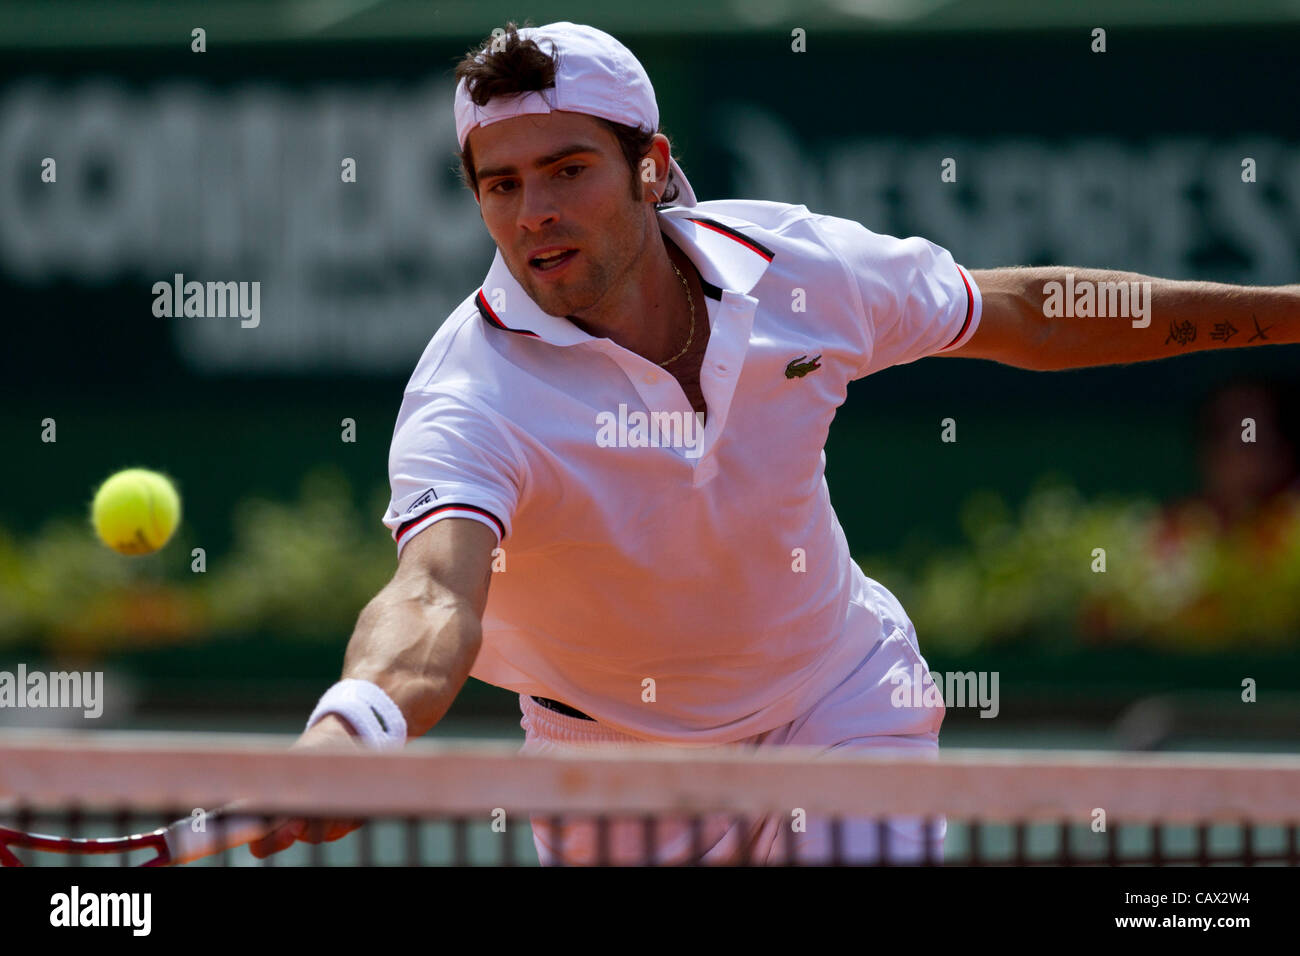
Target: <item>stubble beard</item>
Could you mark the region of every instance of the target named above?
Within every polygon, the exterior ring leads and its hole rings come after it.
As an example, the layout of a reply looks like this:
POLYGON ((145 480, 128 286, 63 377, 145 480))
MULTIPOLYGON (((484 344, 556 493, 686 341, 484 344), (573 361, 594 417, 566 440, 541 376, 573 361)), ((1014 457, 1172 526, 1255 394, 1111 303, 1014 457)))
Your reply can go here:
POLYGON ((614 283, 625 277, 645 251, 647 238, 639 222, 633 217, 628 217, 607 244, 600 247, 584 246, 580 253, 581 261, 573 263, 580 271, 559 284, 545 283, 536 277, 527 261, 521 264, 525 279, 516 274, 516 279, 542 311, 552 316, 571 317, 588 311, 599 304, 614 283), (626 258, 613 256, 609 251, 627 250, 626 258))
POLYGON ((591 251, 583 250, 581 256, 585 261, 574 263, 581 270, 581 274, 567 278, 563 284, 553 285, 536 279, 531 273, 531 266, 524 266, 530 270, 525 288, 538 306, 550 316, 566 317, 588 308, 595 302, 606 287, 606 276, 602 263, 591 260, 591 251))
MULTIPOLYGON (((626 260, 612 261, 608 254, 596 259, 597 253, 589 247, 580 252, 581 261, 574 263, 581 271, 561 284, 553 286, 535 280, 531 273, 525 286, 533 300, 547 314, 560 317, 569 317, 586 313, 600 303, 615 282, 631 270, 641 253, 639 248, 629 252, 626 260)), ((627 249, 638 236, 630 232, 625 238, 615 240, 613 248, 627 249)))

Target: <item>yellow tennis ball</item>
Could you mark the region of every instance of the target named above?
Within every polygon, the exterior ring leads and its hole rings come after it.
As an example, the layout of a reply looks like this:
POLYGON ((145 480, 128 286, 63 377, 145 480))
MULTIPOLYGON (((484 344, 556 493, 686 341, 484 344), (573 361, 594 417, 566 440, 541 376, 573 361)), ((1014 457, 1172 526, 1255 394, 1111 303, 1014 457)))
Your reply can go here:
POLYGON ((139 555, 151 553, 163 547, 173 534, 180 520, 180 498, 172 482, 162 474, 138 467, 118 472, 105 481, 96 492, 92 506, 92 521, 99 538, 112 549, 125 555, 139 555))

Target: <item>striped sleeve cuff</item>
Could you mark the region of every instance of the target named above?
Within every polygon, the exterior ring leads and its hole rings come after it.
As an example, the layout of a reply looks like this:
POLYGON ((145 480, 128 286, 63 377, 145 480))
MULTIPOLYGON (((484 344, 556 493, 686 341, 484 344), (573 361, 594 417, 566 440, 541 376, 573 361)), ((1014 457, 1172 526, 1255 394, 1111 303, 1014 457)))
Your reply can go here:
POLYGON ((978 326, 982 308, 982 298, 977 285, 968 271, 959 264, 955 264, 965 290, 966 307, 962 317, 962 323, 955 337, 938 352, 945 352, 957 348, 969 341, 978 326))
POLYGON ((415 535, 439 521, 448 518, 465 518, 478 521, 495 531, 499 545, 505 536, 505 525, 494 513, 475 505, 459 503, 443 503, 403 523, 392 532, 397 546, 399 558, 403 548, 415 535))

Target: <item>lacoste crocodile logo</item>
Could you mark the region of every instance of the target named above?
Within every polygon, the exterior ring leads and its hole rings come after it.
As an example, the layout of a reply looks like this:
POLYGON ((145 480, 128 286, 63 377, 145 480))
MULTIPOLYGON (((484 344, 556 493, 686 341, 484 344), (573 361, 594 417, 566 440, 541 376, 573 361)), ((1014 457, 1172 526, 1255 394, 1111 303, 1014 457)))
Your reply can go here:
POLYGON ((785 376, 789 379, 804 376, 811 372, 821 368, 820 362, 821 356, 820 354, 810 361, 804 361, 808 357, 805 355, 799 356, 788 363, 785 369, 785 376))

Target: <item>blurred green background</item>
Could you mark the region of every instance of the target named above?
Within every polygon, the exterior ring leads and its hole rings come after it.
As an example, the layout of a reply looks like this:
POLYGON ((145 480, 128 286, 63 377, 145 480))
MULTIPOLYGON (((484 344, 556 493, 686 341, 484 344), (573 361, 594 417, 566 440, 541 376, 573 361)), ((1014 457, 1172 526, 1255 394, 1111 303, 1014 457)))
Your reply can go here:
MULTIPOLYGON (((436 325, 474 286, 491 261, 492 244, 454 173, 451 67, 461 53, 509 18, 587 22, 617 34, 643 61, 656 85, 664 125, 700 198, 763 197, 859 220, 876 232, 932 238, 969 268, 1057 263, 1251 284, 1294 283, 1300 264, 1299 14, 1283 3, 824 2, 662 4, 653 15, 612 3, 10 3, 0 14, 0 289, 7 317, 0 433, 0 665, 107 670, 114 693, 99 726, 292 730, 337 673, 355 615, 396 566, 384 526, 387 447, 404 383, 436 325), (98 481, 133 464, 167 471, 185 500, 182 530, 161 554, 125 560, 94 542, 85 513, 98 481), (153 317, 151 286, 173 277, 261 281, 263 323, 153 317), (358 183, 338 183, 342 156, 358 160, 358 183), (42 158, 58 160, 58 187, 39 182, 42 158), (942 158, 958 159, 958 183, 939 183, 942 158), (207 30, 207 53, 190 52, 192 28, 207 30), (1258 182, 1241 183, 1244 156, 1257 159, 1258 182), (1090 52, 1095 27, 1107 30, 1107 52, 1090 52), (206 572, 191 571, 191 549, 205 549, 206 572), (343 419, 356 421, 356 442, 341 441, 343 419), (806 53, 791 50, 793 30, 806 31, 806 53), (56 421, 57 442, 41 441, 44 420, 56 421)), ((1300 702, 1300 536, 1280 480, 1232 522, 1197 518, 1216 498, 1213 410, 1232 383, 1267 382, 1236 405, 1272 422, 1277 460, 1295 457, 1294 346, 1190 356, 1156 364, 1044 374, 979 362, 923 361, 856 382, 828 441, 828 483, 858 563, 903 599, 933 670, 998 671, 1002 704, 996 721, 953 708, 944 731, 954 742, 1294 748, 1300 702), (1258 681, 1259 703, 1241 704, 1241 681, 1258 681), (941 420, 952 417, 959 440, 940 442, 941 420), (1104 575, 1090 567, 1097 547, 1108 552, 1104 575)), ((513 695, 471 683, 440 733, 518 734, 513 695)), ((0 724, 89 721, 0 709, 0 724)))

